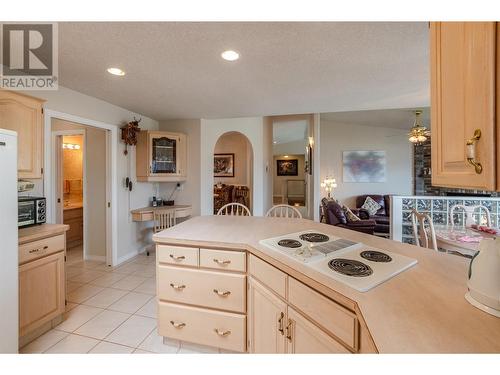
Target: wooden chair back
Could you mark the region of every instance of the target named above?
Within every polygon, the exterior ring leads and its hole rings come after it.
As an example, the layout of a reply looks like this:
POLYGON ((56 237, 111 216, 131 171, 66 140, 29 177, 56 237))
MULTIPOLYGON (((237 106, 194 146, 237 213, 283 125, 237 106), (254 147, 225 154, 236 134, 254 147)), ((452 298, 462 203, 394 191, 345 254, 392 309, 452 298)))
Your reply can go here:
POLYGON ((252 216, 249 210, 245 205, 238 203, 230 203, 225 205, 218 210, 217 215, 239 216, 252 216))
POLYGON ((171 227, 175 225, 175 209, 168 208, 170 209, 160 209, 154 210, 154 233, 157 233, 163 230, 171 227))
POLYGON ((302 217, 300 211, 296 208, 292 206, 284 204, 278 204, 269 209, 266 214, 266 217, 270 217, 291 218, 297 218, 301 219, 302 217))
POLYGON ((467 206, 460 204, 456 204, 451 207, 450 212, 450 221, 452 229, 455 225, 453 216, 455 209, 463 209, 465 213, 465 222, 464 226, 469 227, 474 224, 480 224, 480 222, 478 223, 474 220, 474 213, 476 209, 480 209, 479 210, 481 214, 481 210, 485 210, 486 216, 487 226, 490 227, 491 225, 491 218, 489 209, 483 205, 479 205, 467 206))
POLYGON ((419 213, 417 210, 413 209, 411 214, 413 230, 415 245, 422 247, 429 248, 438 251, 436 236, 434 226, 431 217, 427 214, 419 213))

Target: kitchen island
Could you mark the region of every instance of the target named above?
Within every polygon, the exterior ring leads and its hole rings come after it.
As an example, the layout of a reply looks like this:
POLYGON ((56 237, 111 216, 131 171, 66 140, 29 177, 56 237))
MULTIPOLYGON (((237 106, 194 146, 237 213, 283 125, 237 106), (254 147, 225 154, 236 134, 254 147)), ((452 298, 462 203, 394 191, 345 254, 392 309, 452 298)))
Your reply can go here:
MULTIPOLYGON (((228 345, 229 349, 253 352, 300 352, 309 350, 330 348, 334 352, 368 353, 372 352, 389 353, 500 353, 500 320, 475 308, 465 300, 468 264, 468 259, 417 247, 307 220, 254 217, 205 216, 194 218, 154 235, 153 239, 157 244, 157 273, 159 308, 158 323, 161 335, 183 339, 182 330, 189 326, 168 316, 187 317, 192 314, 198 318, 207 316, 204 325, 211 322, 238 321, 233 326, 238 340, 244 339, 244 345, 228 345), (260 244, 260 240, 309 229, 371 246, 418 260, 418 264, 366 292, 360 292, 280 252, 272 250, 260 244), (218 305, 200 295, 193 299, 188 292, 190 288, 189 281, 195 280, 195 289, 199 292, 205 283, 210 286, 213 278, 231 278, 238 282, 248 276, 245 305, 230 305, 228 300, 239 293, 218 290, 220 299, 227 305, 218 305), (259 306, 264 297, 273 301, 278 311, 284 311, 270 318, 270 325, 277 324, 276 335, 265 338, 264 342, 277 342, 272 348, 260 343, 259 325, 266 326, 266 320, 259 306), (223 267, 225 258, 240 268, 218 271, 210 271, 215 266, 223 267), (291 339, 309 331, 314 337, 304 338, 305 347, 291 339), (242 321, 247 323, 243 333, 237 330, 242 321), (171 277, 183 280, 180 284, 169 281, 171 277), (321 344, 311 342, 313 338, 321 339, 321 344), (233 258, 244 253, 247 259, 233 258), (330 337, 335 339, 335 344, 329 342, 330 337), (203 261, 210 258, 214 263, 203 261), (283 346, 280 334, 285 341, 283 346)), ((215 328, 215 333, 222 338, 211 341, 196 330, 186 336, 186 340, 223 347, 225 338, 233 336, 230 329, 215 328)), ((265 313, 273 314, 270 308, 265 313)))

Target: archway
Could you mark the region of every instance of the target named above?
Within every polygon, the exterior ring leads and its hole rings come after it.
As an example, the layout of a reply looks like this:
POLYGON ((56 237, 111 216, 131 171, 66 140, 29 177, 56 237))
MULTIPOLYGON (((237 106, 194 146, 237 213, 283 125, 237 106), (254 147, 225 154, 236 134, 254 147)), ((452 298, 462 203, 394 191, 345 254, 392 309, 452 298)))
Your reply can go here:
POLYGON ((245 134, 237 131, 230 131, 222 134, 218 138, 213 149, 213 182, 212 186, 213 190, 213 213, 216 214, 219 208, 228 203, 235 202, 244 204, 253 212, 253 197, 254 181, 253 170, 254 156, 252 144, 245 134))

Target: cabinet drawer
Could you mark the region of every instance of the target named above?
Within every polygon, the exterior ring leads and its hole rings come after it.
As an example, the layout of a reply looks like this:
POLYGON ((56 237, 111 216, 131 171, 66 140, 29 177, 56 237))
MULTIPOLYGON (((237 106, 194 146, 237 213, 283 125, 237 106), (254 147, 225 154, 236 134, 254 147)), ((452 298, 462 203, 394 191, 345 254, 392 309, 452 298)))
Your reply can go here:
POLYGON ((59 251, 64 250, 65 246, 65 240, 64 234, 55 236, 23 244, 19 246, 19 263, 21 264, 59 251))
POLYGON ((200 266, 203 267, 224 270, 238 271, 245 272, 246 270, 246 253, 238 251, 215 250, 207 249, 200 249, 200 266))
POLYGON ((198 265, 199 249, 197 248, 182 247, 166 245, 157 245, 157 250, 158 262, 161 263, 173 264, 178 265, 193 266, 197 267, 198 265))
POLYGON ((251 254, 249 264, 249 273, 257 279, 269 287, 275 292, 282 297, 286 299, 286 285, 287 275, 276 268, 256 257, 251 254))
POLYGON ((341 340, 354 350, 357 350, 358 321, 356 315, 333 301, 325 297, 293 278, 289 278, 288 299, 290 304, 297 308, 318 324, 341 340))
POLYGON ((246 319, 244 315, 210 310, 187 306, 182 306, 170 303, 159 302, 158 309, 158 330, 160 335, 170 338, 241 352, 246 352, 246 337, 245 333, 246 319))
POLYGON ((168 266, 159 266, 158 268, 158 293, 159 299, 169 301, 239 312, 245 312, 246 308, 246 275, 223 273, 219 272, 168 266))

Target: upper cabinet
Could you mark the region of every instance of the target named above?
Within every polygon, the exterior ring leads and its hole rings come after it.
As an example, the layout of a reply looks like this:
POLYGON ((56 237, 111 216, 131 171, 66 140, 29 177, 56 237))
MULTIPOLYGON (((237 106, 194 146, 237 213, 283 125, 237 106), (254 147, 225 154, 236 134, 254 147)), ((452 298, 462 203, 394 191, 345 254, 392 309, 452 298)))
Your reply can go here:
POLYGON ((136 172, 138 181, 155 181, 159 182, 182 181, 186 179, 187 173, 187 138, 185 134, 159 131, 141 131, 138 135, 136 162, 136 172))
POLYGON ((16 131, 18 135, 18 178, 42 178, 43 154, 43 100, 12 92, 0 90, 0 128, 16 131))
POLYGON ((500 166, 500 160, 496 155, 497 132, 495 111, 498 110, 496 88, 496 74, 500 70, 497 57, 497 26, 495 22, 434 22, 430 26, 431 70, 432 184, 438 186, 487 190, 497 190, 497 170, 500 166))

